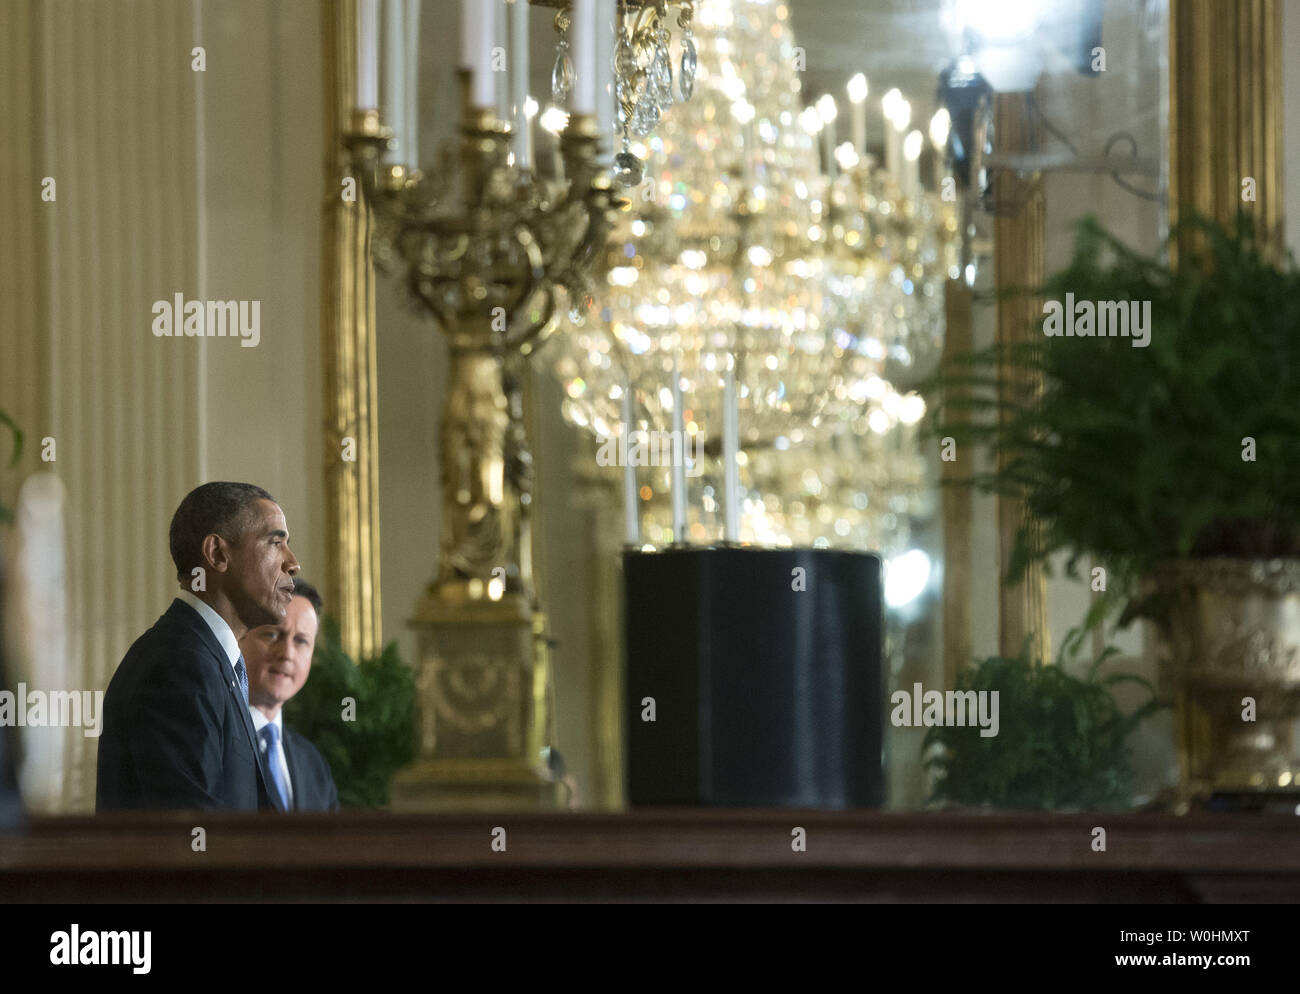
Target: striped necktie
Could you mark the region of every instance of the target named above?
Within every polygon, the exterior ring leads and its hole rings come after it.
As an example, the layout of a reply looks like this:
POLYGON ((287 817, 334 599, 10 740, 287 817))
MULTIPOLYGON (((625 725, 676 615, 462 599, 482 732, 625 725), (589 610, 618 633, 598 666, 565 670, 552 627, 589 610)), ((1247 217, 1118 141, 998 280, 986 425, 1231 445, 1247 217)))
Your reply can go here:
POLYGON ((235 664, 235 672, 244 701, 246 707, 249 702, 249 685, 245 666, 243 658, 241 654, 235 664))
POLYGON ((276 751, 279 734, 279 728, 273 723, 269 723, 263 727, 259 733, 266 754, 267 764, 284 809, 288 810, 289 804, 283 772, 276 751))

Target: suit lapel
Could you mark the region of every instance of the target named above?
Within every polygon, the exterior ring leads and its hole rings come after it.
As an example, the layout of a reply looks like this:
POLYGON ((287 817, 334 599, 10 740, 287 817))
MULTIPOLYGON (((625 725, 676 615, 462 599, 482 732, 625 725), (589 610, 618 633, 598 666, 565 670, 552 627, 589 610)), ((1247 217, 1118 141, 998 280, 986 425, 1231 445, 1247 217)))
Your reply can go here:
POLYGON ((249 709, 245 703, 237 682, 233 681, 228 688, 233 698, 237 713, 242 717, 244 727, 255 757, 264 788, 273 806, 279 811, 285 811, 279 797, 279 793, 275 788, 267 765, 270 761, 269 756, 263 755, 249 709))
POLYGON ((256 762, 264 790, 276 810, 284 810, 263 759, 250 713, 223 647, 204 619, 189 605, 178 598, 174 600, 167 614, 173 614, 178 621, 197 632, 217 664, 219 673, 234 703, 236 712, 241 717, 244 730, 256 762))

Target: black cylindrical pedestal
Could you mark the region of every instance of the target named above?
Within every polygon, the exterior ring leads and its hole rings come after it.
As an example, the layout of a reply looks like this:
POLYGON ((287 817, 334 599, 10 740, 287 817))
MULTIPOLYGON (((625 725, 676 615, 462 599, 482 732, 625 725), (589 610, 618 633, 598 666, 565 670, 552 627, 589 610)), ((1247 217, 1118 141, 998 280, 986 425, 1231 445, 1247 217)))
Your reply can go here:
POLYGON ((874 554, 808 549, 705 548, 624 553, 628 780, 630 805, 844 807, 878 807, 884 802, 882 635, 883 612, 881 560, 874 554), (652 705, 655 720, 645 720, 652 705))

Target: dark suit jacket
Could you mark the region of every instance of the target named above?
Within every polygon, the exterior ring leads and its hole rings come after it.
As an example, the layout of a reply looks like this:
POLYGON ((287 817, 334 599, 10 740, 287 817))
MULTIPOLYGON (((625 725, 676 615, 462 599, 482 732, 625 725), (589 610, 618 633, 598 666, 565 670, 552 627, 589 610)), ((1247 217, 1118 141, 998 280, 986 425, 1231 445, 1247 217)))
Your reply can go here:
POLYGON ((289 771, 293 795, 293 810, 307 812, 333 812, 339 809, 337 790, 328 764, 310 741, 285 725, 282 744, 289 771))
POLYGON ((190 606, 178 598, 158 621, 131 646, 108 685, 103 702, 103 725, 98 748, 97 810, 159 808, 163 809, 282 810, 281 802, 266 789, 271 782, 256 745, 254 727, 227 656, 205 620, 190 606))

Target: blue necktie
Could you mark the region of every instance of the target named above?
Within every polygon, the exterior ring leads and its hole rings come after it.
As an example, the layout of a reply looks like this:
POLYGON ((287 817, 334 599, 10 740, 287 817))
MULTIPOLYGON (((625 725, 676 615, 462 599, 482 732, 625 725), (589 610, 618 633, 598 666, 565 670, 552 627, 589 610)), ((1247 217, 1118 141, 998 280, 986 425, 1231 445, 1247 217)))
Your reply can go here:
POLYGON ((267 765, 271 773, 272 779, 281 799, 283 808, 287 811, 289 807, 287 792, 282 770, 276 754, 276 745, 278 741, 279 729, 274 723, 269 723, 260 730, 259 735, 266 751, 267 765))
POLYGON ((241 654, 235 664, 235 672, 246 707, 249 702, 249 686, 244 661, 241 654))

